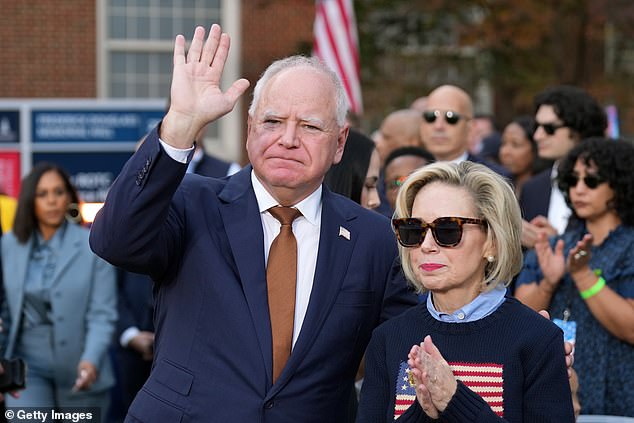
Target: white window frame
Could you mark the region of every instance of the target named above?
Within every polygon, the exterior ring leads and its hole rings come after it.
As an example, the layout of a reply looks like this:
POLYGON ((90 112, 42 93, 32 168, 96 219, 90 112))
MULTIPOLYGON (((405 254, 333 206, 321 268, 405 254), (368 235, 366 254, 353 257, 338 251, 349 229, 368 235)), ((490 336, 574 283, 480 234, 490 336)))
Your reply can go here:
MULTIPOLYGON (((109 55, 110 51, 173 52, 173 40, 141 41, 129 41, 111 40, 107 38, 108 19, 107 12, 107 0, 96 0, 96 70, 97 98, 108 98, 110 71, 109 55)), ((206 146, 209 151, 226 160, 239 161, 241 157, 243 140, 243 131, 244 125, 241 103, 239 100, 233 111, 218 121, 218 137, 208 139, 206 146)), ((231 36, 231 51, 223 75, 223 87, 227 87, 231 83, 240 77, 240 64, 242 36, 241 13, 242 0, 220 0, 222 29, 231 36)), ((190 39, 192 34, 183 34, 190 39)))

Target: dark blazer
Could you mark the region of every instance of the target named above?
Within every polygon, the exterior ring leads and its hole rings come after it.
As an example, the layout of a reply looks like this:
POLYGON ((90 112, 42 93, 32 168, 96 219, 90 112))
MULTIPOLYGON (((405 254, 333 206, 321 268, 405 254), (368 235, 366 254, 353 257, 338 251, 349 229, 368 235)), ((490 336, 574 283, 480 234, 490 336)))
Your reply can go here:
POLYGON ((195 165, 194 169, 194 173, 205 176, 217 178, 221 178, 227 176, 228 171, 230 167, 230 163, 212 156, 206 153, 204 153, 200 161, 195 165))
POLYGON ((416 303, 416 297, 406 287, 403 279, 389 279, 390 271, 397 253, 396 242, 387 219, 323 188, 320 244, 310 301, 300 335, 285 369, 273 386, 271 334, 266 288, 263 231, 257 201, 252 187, 250 165, 227 179, 216 179, 184 174, 187 166, 170 159, 161 148, 155 129, 139 150, 128 162, 113 185, 92 227, 91 246, 98 255, 115 264, 133 271, 151 274, 157 283, 155 309, 155 359, 151 375, 129 409, 127 422, 340 422, 346 413, 355 373, 372 331, 382 320, 397 314, 416 303))
POLYGON ((519 200, 524 220, 530 221, 537 216, 540 215, 547 217, 552 187, 550 177, 553 169, 549 168, 532 177, 523 184, 519 200))
POLYGON ((124 331, 133 326, 142 331, 148 331, 153 332, 153 328, 152 315, 153 311, 152 282, 150 278, 146 275, 119 270, 117 278, 118 294, 118 304, 119 318, 117 324, 116 336, 118 340, 124 331))
MULTIPOLYGON (((152 280, 146 275, 123 271, 119 269, 117 281, 118 291, 118 305, 119 317, 116 328, 115 345, 114 352, 116 356, 116 368, 118 389, 113 391, 113 395, 117 395, 123 410, 127 411, 135 396, 150 375, 151 361, 144 360, 141 354, 129 347, 121 347, 120 338, 124 331, 131 327, 136 327, 141 331, 154 332, 153 321, 153 307, 152 280)), ((119 404, 114 400, 112 404, 119 404)), ((116 412, 123 413, 122 409, 116 412)))

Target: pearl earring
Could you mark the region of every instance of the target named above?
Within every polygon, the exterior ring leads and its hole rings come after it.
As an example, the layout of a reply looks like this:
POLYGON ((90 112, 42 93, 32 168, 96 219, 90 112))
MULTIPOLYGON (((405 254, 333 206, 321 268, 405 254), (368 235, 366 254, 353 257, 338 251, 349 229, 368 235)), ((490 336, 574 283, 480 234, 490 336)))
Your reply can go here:
POLYGON ((493 263, 495 259, 496 258, 492 255, 490 255, 486 258, 489 263, 493 263))

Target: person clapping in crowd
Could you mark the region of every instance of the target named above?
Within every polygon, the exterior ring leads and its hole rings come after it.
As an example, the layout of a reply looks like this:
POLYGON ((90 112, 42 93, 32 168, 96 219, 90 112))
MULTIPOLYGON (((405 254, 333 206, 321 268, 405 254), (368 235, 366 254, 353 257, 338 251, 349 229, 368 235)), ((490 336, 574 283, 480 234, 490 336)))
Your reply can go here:
POLYGON ((463 421, 552 422, 574 422, 573 409, 564 356, 564 344, 561 331, 553 324, 506 294, 505 284, 520 270, 522 259, 520 210, 511 186, 501 177, 482 165, 466 161, 459 163, 434 163, 417 170, 406 181, 399 193, 393 226, 397 236, 403 269, 408 279, 421 291, 430 292, 425 302, 388 321, 375 330, 366 353, 365 380, 362 391, 357 422, 391 422, 397 418, 399 422, 463 421), (480 382, 483 377, 489 382, 485 389, 480 382))
POLYGON ((548 240, 544 233, 540 236, 534 250, 529 253, 517 281, 516 297, 535 309, 548 308, 553 317, 558 318, 568 337, 575 342, 575 368, 579 376, 579 395, 583 414, 598 414, 634 416, 634 257, 631 252, 634 248, 634 147, 625 141, 612 141, 594 137, 573 148, 558 170, 558 184, 572 210, 575 221, 563 235, 548 240))

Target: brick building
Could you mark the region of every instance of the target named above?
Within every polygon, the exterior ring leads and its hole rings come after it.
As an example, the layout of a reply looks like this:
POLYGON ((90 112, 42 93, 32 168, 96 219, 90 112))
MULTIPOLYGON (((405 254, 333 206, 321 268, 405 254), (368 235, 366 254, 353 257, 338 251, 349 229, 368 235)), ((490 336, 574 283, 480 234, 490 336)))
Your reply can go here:
MULTIPOLYGON (((166 98, 169 90, 174 35, 181 32, 190 40, 195 25, 209 26, 218 21, 232 37, 232 52, 225 74, 228 81, 243 76, 253 83, 272 60, 292 54, 309 52, 312 41, 312 27, 314 16, 314 0, 163 0, 159 1, 137 0, 69 0, 61 1, 39 0, 0 0, 0 39, 2 43, 3 59, 0 63, 0 98, 166 98)), ((229 159, 244 161, 243 141, 250 92, 234 111, 210 131, 211 141, 208 146, 214 152, 229 159)))

